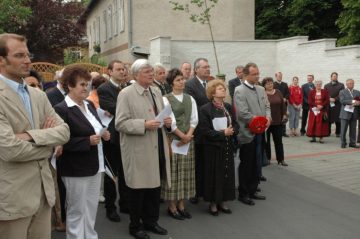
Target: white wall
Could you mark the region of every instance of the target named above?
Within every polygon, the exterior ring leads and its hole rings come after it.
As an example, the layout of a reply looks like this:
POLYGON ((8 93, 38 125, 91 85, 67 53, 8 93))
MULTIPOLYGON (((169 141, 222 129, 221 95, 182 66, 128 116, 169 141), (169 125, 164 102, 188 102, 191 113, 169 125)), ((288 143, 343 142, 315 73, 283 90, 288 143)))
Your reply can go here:
MULTIPOLYGON (((234 69, 236 65, 244 65, 249 62, 255 62, 259 66, 261 77, 270 76, 274 77, 275 71, 283 71, 283 81, 290 83, 293 76, 299 76, 301 84, 305 82, 307 74, 314 74, 316 79, 321 79, 326 83, 330 78, 331 72, 335 71, 339 73, 339 80, 344 82, 348 78, 353 78, 360 89, 360 46, 335 47, 335 39, 325 39, 313 41, 308 41, 306 36, 300 36, 285 39, 275 40, 230 41, 226 41, 216 42, 217 50, 221 72, 227 75, 227 81, 235 76, 234 69)), ((170 67, 178 67, 184 61, 193 62, 196 58, 201 57, 208 58, 211 68, 211 74, 216 75, 217 71, 211 42, 205 41, 172 40, 168 37, 156 37, 151 40, 150 52, 151 54, 150 61, 154 64, 153 59, 160 61, 167 58, 161 56, 170 55, 170 67)))

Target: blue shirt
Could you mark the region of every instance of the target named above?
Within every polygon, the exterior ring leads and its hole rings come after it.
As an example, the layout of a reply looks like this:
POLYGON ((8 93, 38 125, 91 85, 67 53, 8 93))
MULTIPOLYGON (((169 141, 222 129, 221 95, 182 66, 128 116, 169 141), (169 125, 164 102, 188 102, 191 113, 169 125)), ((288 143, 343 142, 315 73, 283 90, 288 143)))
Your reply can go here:
POLYGON ((26 110, 28 114, 32 127, 33 129, 34 127, 33 117, 31 105, 31 101, 27 86, 24 80, 23 79, 23 83, 21 84, 13 80, 11 80, 0 74, 0 79, 4 81, 11 89, 19 95, 21 99, 24 104, 26 110))

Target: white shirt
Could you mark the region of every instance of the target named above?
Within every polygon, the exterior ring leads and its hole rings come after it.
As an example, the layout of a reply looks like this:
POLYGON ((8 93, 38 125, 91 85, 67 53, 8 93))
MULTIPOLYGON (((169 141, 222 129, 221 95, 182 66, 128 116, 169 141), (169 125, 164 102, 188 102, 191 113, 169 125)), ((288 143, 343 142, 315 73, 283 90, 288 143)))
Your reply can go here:
MULTIPOLYGON (((92 126, 93 127, 96 134, 100 134, 100 132, 103 128, 103 127, 93 114, 91 112, 88 107, 88 104, 90 104, 86 101, 84 101, 85 111, 67 95, 65 98, 65 101, 68 107, 70 107, 77 106, 89 122, 92 126)), ((99 168, 98 173, 103 172, 105 171, 104 164, 104 160, 103 149, 101 139, 100 142, 97 146, 98 150, 99 168)))
MULTIPOLYGON (((197 128, 196 127, 198 123, 198 117, 197 106, 195 101, 192 96, 190 96, 192 105, 190 121, 190 127, 195 128, 197 128)), ((172 119, 171 131, 173 132, 177 129, 176 120, 174 115, 173 112, 170 116, 172 119)), ((183 99, 184 95, 182 94, 178 95, 174 95, 172 92, 172 94, 175 98, 181 102, 183 102, 183 99)), ((165 97, 163 97, 164 104, 165 106, 170 104, 167 98, 165 97)), ((184 132, 182 133, 187 133, 185 132, 184 132)))
MULTIPOLYGON (((203 86, 204 82, 207 87, 207 81, 205 80, 200 79, 197 75, 196 78, 198 79, 202 86, 203 86)), ((206 88, 206 87, 205 86, 205 88, 206 88)))
POLYGON ((244 84, 245 84, 251 88, 254 88, 254 85, 250 84, 246 79, 244 82, 244 84))

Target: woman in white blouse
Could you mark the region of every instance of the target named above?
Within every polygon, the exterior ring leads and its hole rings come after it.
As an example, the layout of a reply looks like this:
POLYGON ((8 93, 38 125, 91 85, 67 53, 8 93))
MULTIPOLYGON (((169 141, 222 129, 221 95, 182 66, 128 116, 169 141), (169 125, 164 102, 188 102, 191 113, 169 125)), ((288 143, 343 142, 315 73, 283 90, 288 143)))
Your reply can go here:
POLYGON ((93 103, 85 100, 87 96, 87 86, 91 77, 87 70, 78 66, 66 67, 63 73, 64 88, 67 94, 64 100, 54 107, 56 111, 68 125, 70 129, 70 141, 63 146, 62 153, 57 162, 57 169, 65 185, 66 191, 66 235, 67 239, 97 239, 98 237, 94 228, 100 192, 101 172, 104 172, 104 159, 101 139, 106 141, 110 139, 110 134, 102 124, 97 114, 93 103))
POLYGON ((176 68, 169 70, 166 81, 172 88, 172 92, 164 96, 164 101, 165 105, 170 104, 173 112, 172 127, 172 134, 170 134, 170 139, 172 147, 171 172, 171 188, 168 188, 166 184, 162 184, 162 198, 168 201, 168 214, 173 218, 179 220, 189 219, 193 216, 185 209, 185 200, 195 196, 195 168, 194 149, 193 134, 198 122, 198 114, 195 100, 189 95, 183 93, 185 86, 185 80, 180 70, 176 68), (182 148, 186 148, 182 153, 177 150, 182 148))

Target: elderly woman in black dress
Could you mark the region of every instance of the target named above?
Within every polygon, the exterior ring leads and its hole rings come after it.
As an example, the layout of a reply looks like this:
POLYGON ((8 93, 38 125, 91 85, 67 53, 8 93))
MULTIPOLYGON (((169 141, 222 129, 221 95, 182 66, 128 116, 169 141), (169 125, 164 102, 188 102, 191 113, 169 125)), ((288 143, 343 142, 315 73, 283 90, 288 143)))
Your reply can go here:
POLYGON ((234 151, 233 139, 238 133, 239 127, 232 113, 230 104, 224 102, 226 95, 226 86, 222 80, 213 80, 209 82, 206 92, 207 96, 211 102, 208 103, 201 107, 199 117, 199 127, 203 138, 204 148, 204 200, 210 202, 209 209, 209 213, 214 216, 218 215, 219 211, 230 214, 231 210, 223 202, 235 199, 235 191, 234 158, 233 159, 234 151))

